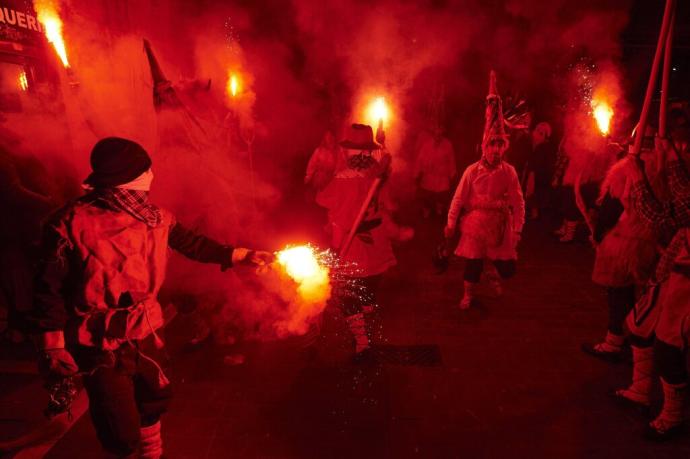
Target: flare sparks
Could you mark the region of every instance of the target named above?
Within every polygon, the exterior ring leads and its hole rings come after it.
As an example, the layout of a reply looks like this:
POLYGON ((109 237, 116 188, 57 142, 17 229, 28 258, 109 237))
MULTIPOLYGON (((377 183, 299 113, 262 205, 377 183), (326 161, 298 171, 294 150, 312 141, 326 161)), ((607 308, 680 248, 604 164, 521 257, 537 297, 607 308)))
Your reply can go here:
POLYGON ((63 23, 59 16, 57 7, 54 1, 50 0, 35 0, 34 6, 37 14, 37 19, 42 24, 47 40, 52 44, 65 69, 70 67, 67 55, 65 43, 63 35, 63 23))

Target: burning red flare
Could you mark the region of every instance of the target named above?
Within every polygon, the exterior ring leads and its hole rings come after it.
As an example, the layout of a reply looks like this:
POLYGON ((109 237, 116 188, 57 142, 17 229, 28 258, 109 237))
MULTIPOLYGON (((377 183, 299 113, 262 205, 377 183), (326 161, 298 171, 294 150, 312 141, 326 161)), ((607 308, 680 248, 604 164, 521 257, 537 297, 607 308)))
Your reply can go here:
POLYGON ((68 59, 62 30, 63 24, 59 16, 57 6, 53 0, 35 0, 34 4, 38 21, 42 24, 47 40, 52 44, 64 67, 69 69, 70 65, 68 59))
POLYGON ((23 91, 27 91, 29 86, 28 81, 28 79, 25 71, 22 71, 19 76, 18 78, 18 82, 20 87, 23 91))
POLYGON ((226 91, 228 95, 232 98, 236 98, 240 91, 240 79, 238 75, 230 71, 227 83, 226 91))
POLYGON ((602 135, 608 135, 610 130, 610 126, 611 120, 614 114, 612 109, 606 101, 593 99, 591 104, 592 108, 592 113, 596 121, 598 127, 602 135))
POLYGON ((330 292, 329 269, 320 263, 313 248, 308 246, 295 246, 286 248, 277 253, 277 262, 284 270, 286 274, 298 284, 298 291, 303 300, 310 303, 321 303, 328 299, 330 292))
POLYGON ((384 97, 380 96, 374 99, 368 106, 366 109, 365 117, 368 123, 372 126, 376 126, 383 122, 384 126, 388 121, 390 116, 390 110, 386 101, 384 97))

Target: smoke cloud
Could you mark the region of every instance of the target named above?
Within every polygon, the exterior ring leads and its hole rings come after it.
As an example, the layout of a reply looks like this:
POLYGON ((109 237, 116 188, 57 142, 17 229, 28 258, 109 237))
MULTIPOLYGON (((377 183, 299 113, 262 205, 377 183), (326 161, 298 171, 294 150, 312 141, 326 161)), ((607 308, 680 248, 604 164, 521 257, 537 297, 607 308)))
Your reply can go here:
MULTIPOLYGON (((63 0, 60 5, 71 69, 68 73, 55 58, 62 101, 28 103, 23 112, 5 116, 1 127, 15 138, 11 148, 16 154, 39 156, 57 179, 64 195, 73 195, 88 171, 88 152, 97 139, 115 134, 139 141, 154 157, 153 200, 174 211, 180 222, 220 240, 240 245, 278 250, 294 235, 307 239, 319 231, 294 217, 301 202, 301 182, 307 160, 326 129, 333 129, 339 139, 348 123, 362 121, 364 108, 375 96, 384 96, 393 111, 387 130, 387 145, 395 157, 392 186, 398 199, 409 197, 414 189, 408 169, 418 137, 435 122, 441 124, 456 148, 460 167, 478 159, 475 147, 480 140, 489 69, 496 69, 501 95, 522 93, 533 108, 535 121, 548 120, 557 126, 572 125, 572 100, 580 96, 578 84, 572 83, 576 64, 584 58, 595 67, 596 84, 606 86, 616 107, 627 107, 616 63, 620 53, 619 36, 626 23, 630 0, 598 1, 481 0, 373 1, 258 0, 234 2, 173 0, 156 2, 63 0), (171 80, 185 108, 154 110, 151 74, 143 48, 143 38, 148 39, 167 78, 171 80), (227 84, 231 71, 241 78, 239 97, 228 97, 227 84)), ((266 337, 286 305, 272 306, 273 296, 245 272, 219 273, 216 268, 200 266, 177 257, 170 266, 169 288, 193 297, 221 318, 266 337)))

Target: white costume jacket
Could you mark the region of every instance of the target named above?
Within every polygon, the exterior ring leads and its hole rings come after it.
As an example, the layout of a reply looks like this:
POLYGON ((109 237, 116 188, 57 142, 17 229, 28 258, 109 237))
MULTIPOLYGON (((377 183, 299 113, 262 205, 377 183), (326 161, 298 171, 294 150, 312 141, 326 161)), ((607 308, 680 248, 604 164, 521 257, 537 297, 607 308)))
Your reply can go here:
POLYGON ((481 259, 486 258, 503 260, 516 259, 517 233, 521 232, 524 222, 525 205, 517 174, 514 167, 503 161, 498 166, 490 168, 481 160, 470 166, 465 170, 452 200, 448 215, 448 226, 454 228, 459 218, 461 236, 455 255, 472 259, 481 259))

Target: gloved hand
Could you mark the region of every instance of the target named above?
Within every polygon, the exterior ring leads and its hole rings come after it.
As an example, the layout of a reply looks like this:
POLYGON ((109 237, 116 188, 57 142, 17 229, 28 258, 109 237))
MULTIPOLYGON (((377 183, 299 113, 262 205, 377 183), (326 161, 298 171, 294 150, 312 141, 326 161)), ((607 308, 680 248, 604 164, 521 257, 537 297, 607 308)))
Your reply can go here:
POLYGON ((247 248, 238 247, 233 249, 232 258, 233 264, 249 264, 257 266, 263 266, 269 264, 275 260, 275 255, 271 252, 247 249, 247 248))
POLYGON ((39 358, 39 370, 44 377, 62 377, 71 376, 77 373, 79 369, 71 354, 65 348, 43 349, 39 358))
POLYGON ((446 226, 444 229, 444 235, 446 239, 452 238, 455 233, 455 228, 450 226, 446 226))

